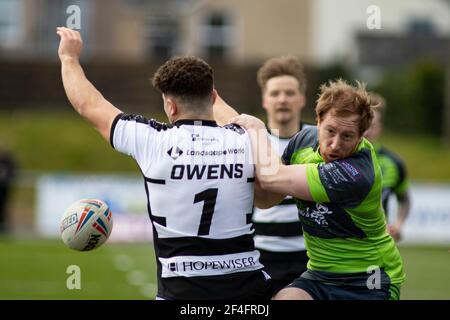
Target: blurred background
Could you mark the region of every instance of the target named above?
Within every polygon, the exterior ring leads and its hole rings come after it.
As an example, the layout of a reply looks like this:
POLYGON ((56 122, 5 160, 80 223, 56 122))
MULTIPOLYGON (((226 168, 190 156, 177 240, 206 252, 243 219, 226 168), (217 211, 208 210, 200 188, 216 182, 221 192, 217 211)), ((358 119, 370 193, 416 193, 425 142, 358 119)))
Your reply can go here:
POLYGON ((340 0, 147 0, 0 0, 0 177, 4 193, 0 200, 5 204, 0 241, 0 299, 153 299, 156 293, 155 264, 150 223, 146 211, 146 201, 142 180, 132 159, 116 152, 86 123, 73 111, 66 98, 61 81, 57 50, 59 39, 55 32, 57 26, 72 26, 81 32, 85 45, 81 61, 87 76, 109 101, 127 113, 140 113, 147 117, 165 121, 160 94, 151 87, 149 80, 159 65, 171 56, 190 54, 202 57, 213 66, 219 94, 239 111, 264 117, 256 72, 264 60, 277 55, 294 54, 304 63, 308 80, 307 105, 302 118, 314 123, 314 106, 320 84, 340 76, 348 81, 361 80, 385 97, 387 106, 382 143, 402 157, 406 164, 412 184, 412 210, 405 226, 403 239, 399 244, 408 277, 402 291, 402 299, 450 299, 450 1, 446 0, 340 0), (93 252, 79 253, 66 248, 59 237, 58 225, 60 216, 73 200, 87 197, 105 199, 114 213, 114 230, 109 242, 93 252), (81 289, 69 290, 66 285, 68 265, 78 265, 81 269, 81 289))

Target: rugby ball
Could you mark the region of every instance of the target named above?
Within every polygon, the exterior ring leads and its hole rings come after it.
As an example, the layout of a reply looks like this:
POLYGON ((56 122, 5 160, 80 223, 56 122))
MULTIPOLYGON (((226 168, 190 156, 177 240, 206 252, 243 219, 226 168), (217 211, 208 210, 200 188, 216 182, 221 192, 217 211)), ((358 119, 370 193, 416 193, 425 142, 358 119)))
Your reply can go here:
POLYGON ((100 246, 107 240, 111 233, 113 225, 112 213, 108 206, 104 201, 96 199, 80 199, 70 205, 61 217, 60 226, 60 232, 63 241, 69 248, 80 251, 88 251, 96 248, 100 246))

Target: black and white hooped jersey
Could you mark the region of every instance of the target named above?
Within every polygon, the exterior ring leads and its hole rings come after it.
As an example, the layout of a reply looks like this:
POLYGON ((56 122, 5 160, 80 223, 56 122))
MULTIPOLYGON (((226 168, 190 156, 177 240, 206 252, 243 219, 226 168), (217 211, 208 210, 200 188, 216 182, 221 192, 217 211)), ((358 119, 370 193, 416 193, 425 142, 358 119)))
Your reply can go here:
POLYGON ((239 127, 234 125, 219 127, 214 121, 188 120, 180 120, 171 125, 164 124, 138 116, 121 114, 115 120, 111 129, 111 144, 117 150, 133 157, 138 164, 145 180, 145 187, 148 199, 148 209, 153 226, 155 247, 158 270, 158 297, 168 299, 201 298, 228 298, 238 298, 238 291, 244 294, 247 287, 249 291, 255 289, 245 283, 257 273, 259 278, 262 273, 262 266, 259 261, 259 252, 254 248, 252 222, 254 169, 250 140, 247 133, 239 127))
MULTIPOLYGON (((287 196, 280 204, 267 209, 254 208, 253 220, 255 229, 254 239, 256 248, 272 252, 296 252, 306 250, 302 233, 302 229, 298 214, 298 209, 294 200, 291 196, 287 196)), ((268 136, 272 145, 281 157, 291 138, 281 138, 269 132, 268 136)), ((301 129, 310 125, 301 123, 301 129)))

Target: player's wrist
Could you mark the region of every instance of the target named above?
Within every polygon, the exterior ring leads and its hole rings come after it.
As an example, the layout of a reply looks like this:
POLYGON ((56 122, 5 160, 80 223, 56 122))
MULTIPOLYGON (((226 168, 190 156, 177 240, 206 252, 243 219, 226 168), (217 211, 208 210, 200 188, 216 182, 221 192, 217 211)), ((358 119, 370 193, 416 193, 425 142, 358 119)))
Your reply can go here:
POLYGON ((62 63, 79 63, 79 57, 71 56, 67 55, 64 55, 60 56, 60 59, 62 63))

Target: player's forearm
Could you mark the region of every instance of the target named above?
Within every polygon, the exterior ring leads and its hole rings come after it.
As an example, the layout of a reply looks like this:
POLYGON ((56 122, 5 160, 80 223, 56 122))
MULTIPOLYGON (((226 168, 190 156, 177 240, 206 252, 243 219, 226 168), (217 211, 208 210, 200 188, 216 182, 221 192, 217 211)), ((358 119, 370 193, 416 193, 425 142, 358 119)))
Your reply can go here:
POLYGON ((61 61, 62 65, 62 78, 65 91, 70 102, 76 111, 81 115, 85 117, 88 112, 98 104, 96 103, 104 97, 101 94, 86 77, 82 68, 77 59, 68 58, 61 61))
POLYGON ((258 179, 261 179, 261 186, 265 191, 274 192, 285 195, 289 195, 299 199, 313 201, 306 178, 306 165, 292 165, 288 166, 280 164, 276 174, 270 174, 258 176, 258 179))
POLYGON ((282 164, 279 156, 275 153, 267 136, 266 132, 259 130, 258 134, 252 129, 251 137, 256 176, 262 189, 270 194, 274 193, 282 196, 282 198, 272 197, 271 201, 281 201, 287 194, 303 200, 312 200, 312 199, 306 179, 306 167, 303 165, 295 165, 287 166, 282 164))
POLYGON ((266 209, 274 206, 280 203, 285 197, 285 196, 272 192, 264 190, 262 188, 258 179, 255 180, 254 199, 254 205, 259 208, 262 209, 266 209))
POLYGON ((281 162, 279 156, 275 153, 267 136, 267 132, 263 129, 258 127, 250 127, 248 131, 251 141, 253 158, 255 165, 255 174, 259 182, 262 189, 265 190, 272 185, 275 180, 277 180, 276 176, 279 172, 281 162))
POLYGON ((401 225, 399 226, 403 225, 409 214, 410 208, 410 201, 409 194, 404 195, 401 200, 399 198, 398 205, 396 223, 396 224, 401 225))
POLYGON ((215 102, 213 106, 213 110, 215 121, 221 126, 226 124, 229 123, 230 119, 238 115, 238 112, 230 106, 218 95, 217 96, 215 102))

